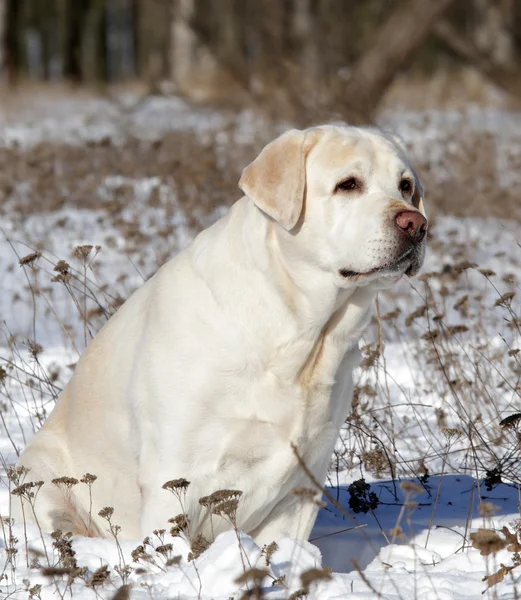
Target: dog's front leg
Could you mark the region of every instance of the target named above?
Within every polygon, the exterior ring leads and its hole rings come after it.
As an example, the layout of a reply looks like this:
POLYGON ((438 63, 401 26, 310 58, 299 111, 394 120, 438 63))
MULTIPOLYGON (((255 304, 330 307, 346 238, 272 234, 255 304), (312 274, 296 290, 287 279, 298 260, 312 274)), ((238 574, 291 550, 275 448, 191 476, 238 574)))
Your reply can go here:
POLYGON ((307 540, 315 522, 319 506, 316 500, 309 497, 302 497, 291 492, 277 504, 260 526, 250 533, 259 546, 267 545, 284 537, 307 540))

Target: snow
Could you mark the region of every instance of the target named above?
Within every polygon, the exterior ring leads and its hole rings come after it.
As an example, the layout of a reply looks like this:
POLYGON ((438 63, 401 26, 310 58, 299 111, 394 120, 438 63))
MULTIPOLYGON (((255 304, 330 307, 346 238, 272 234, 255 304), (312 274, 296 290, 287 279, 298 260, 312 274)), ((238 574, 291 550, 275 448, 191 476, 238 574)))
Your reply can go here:
MULTIPOLYGON (((325 489, 337 502, 327 499, 308 542, 281 539, 270 558, 245 533, 232 531, 222 534, 200 557, 189 561, 190 545, 182 538, 151 532, 146 561, 136 562, 131 554, 142 541, 76 538, 71 542, 77 564, 87 570, 69 585, 66 575, 45 576, 38 567, 61 565, 53 539, 34 526, 12 525, 4 518, 0 538, 0 596, 26 599, 37 584, 42 599, 71 594, 75 599, 111 598, 122 584, 131 584, 131 598, 240 599, 249 585, 236 580, 252 566, 268 570, 262 581, 263 598, 286 598, 304 587, 301 576, 311 569, 332 568, 330 577, 310 584, 310 599, 477 599, 488 586, 482 577, 495 573, 501 564, 512 565, 512 553, 506 549, 486 557, 470 545, 469 534, 481 527, 499 530, 506 524, 512 531, 519 517, 519 453, 514 431, 502 430, 498 421, 520 410, 519 371, 515 350, 521 342, 519 332, 510 322, 520 313, 518 297, 495 307, 502 294, 519 291, 521 276, 521 235, 517 222, 447 216, 437 217, 423 273, 437 272, 427 279, 405 280, 379 299, 385 350, 373 366, 358 369, 359 410, 341 432, 325 489), (349 485, 363 477, 378 500, 376 509, 356 513, 349 505, 349 485), (484 476, 497 464, 504 465, 503 482, 487 490, 484 476), (85 584, 102 565, 109 565, 110 579, 96 589, 85 584), (367 454, 383 448, 394 465, 394 480, 386 456, 379 468, 372 468, 367 454), (428 313, 406 326, 406 318, 428 298, 428 313), (449 268, 466 260, 495 274, 472 268, 458 272, 449 268), (443 337, 448 327, 466 324, 470 331, 443 337), (434 329, 440 330, 438 346, 423 338, 434 329), (467 294, 466 316, 454 305, 467 294), (429 472, 420 482, 420 462, 429 472), (397 306, 402 314, 386 318, 397 306), (166 553, 154 550, 172 544, 166 553)), ((128 239, 104 211, 66 207, 54 212, 25 215, 4 211, 0 233, 1 317, 0 364, 11 374, 0 386, 0 457, 3 465, 0 489, 0 515, 9 513, 7 467, 15 462, 17 454, 51 410, 58 390, 66 381, 88 338, 76 304, 62 283, 52 283, 56 261, 64 258, 78 274, 76 297, 81 298, 84 283, 110 307, 142 283, 157 267, 161 256, 182 249, 196 233, 176 199, 175 186, 156 177, 131 179, 114 174, 106 177, 97 192, 102 201, 123 185, 134 191, 121 217, 151 234, 141 246, 128 239), (81 261, 73 256, 73 247, 84 244, 102 247, 84 275, 81 261), (36 249, 42 252, 35 268, 19 266, 18 259, 36 249), (44 347, 36 360, 31 354, 26 339, 34 339, 44 347), (141 210, 152 191, 157 192, 158 203, 141 210), (171 233, 163 238, 152 234, 167 223, 171 233), (41 290, 34 298, 28 282, 41 290), (52 382, 44 378, 55 371, 52 382)), ((159 99, 121 105, 103 100, 42 105, 38 120, 30 112, 17 120, 0 120, 0 145, 27 147, 44 141, 77 144, 108 137, 121 144, 128 134, 152 140, 169 130, 187 129, 200 136, 215 136, 217 146, 227 135, 226 128, 233 118, 236 143, 248 143, 264 122, 249 110, 236 115, 192 107, 180 99, 159 99)), ((412 154, 438 163, 440 180, 448 176, 443 149, 453 129, 489 132, 500 150, 497 167, 506 185, 518 184, 520 175, 509 167, 520 151, 514 140, 521 139, 519 115, 494 109, 473 109, 466 111, 382 114, 382 123, 393 127, 410 143, 412 154)), ((487 598, 514 598, 519 594, 521 569, 517 569, 483 595, 487 598)), ((361 343, 365 356, 377 346, 378 326, 375 321, 361 343)), ((205 219, 209 224, 227 209, 219 208, 205 219)), ((102 324, 103 316, 91 318, 94 330, 102 324)), ((94 309, 97 303, 90 298, 86 309, 94 309)))

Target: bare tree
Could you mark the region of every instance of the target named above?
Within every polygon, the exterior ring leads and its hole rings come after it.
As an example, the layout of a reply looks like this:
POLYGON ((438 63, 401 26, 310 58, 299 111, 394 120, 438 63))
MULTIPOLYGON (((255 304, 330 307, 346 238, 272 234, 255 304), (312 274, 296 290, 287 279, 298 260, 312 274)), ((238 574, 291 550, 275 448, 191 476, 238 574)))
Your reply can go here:
POLYGON ((462 36, 448 21, 442 20, 436 26, 434 31, 437 36, 456 56, 476 69, 494 84, 518 99, 521 99, 521 83, 518 70, 514 68, 509 60, 505 62, 504 60, 481 50, 473 43, 473 40, 462 36))
POLYGON ((191 76, 195 69, 197 43, 197 39, 191 25, 195 12, 195 0, 172 0, 172 18, 170 42, 170 68, 172 79, 178 88, 182 90, 190 80, 191 76))
POLYGON ((4 78, 6 73, 6 51, 5 40, 6 34, 7 12, 7 0, 0 0, 0 80, 4 78))
POLYGON ((168 60, 171 23, 171 3, 165 0, 136 0, 137 4, 135 8, 137 31, 136 33, 139 39, 138 48, 138 69, 141 76, 147 83, 150 90, 156 92, 160 90, 161 81, 168 76, 168 60))
POLYGON ((74 82, 80 82, 82 78, 81 59, 81 43, 82 21, 85 11, 85 4, 83 1, 71 0, 66 0, 65 5, 65 31, 63 55, 64 55, 64 76, 74 82))
POLYGON ((4 63, 6 68, 7 78, 10 83, 15 83, 20 74, 24 71, 25 67, 24 54, 24 49, 21 41, 23 37, 22 33, 22 13, 24 6, 24 0, 7 0, 5 34, 5 56, 4 63))
POLYGON ((371 120, 385 92, 393 81, 399 71, 408 65, 431 31, 437 21, 454 0, 410 0, 404 4, 399 4, 390 16, 374 33, 368 48, 361 56, 353 67, 350 78, 343 92, 349 119, 354 122, 371 120))

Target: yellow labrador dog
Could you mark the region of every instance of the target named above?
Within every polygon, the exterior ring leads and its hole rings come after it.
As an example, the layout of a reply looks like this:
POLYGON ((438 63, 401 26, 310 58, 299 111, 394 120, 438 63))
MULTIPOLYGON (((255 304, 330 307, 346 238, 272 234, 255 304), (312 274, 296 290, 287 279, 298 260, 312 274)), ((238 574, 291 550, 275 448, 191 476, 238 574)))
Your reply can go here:
POLYGON ((304 503, 291 491, 298 486, 310 487, 309 479, 299 464, 293 446, 316 479, 323 483, 338 433, 350 409, 353 371, 359 359, 358 341, 370 319, 375 293, 406 275, 416 274, 423 261, 427 226, 420 185, 399 139, 375 129, 328 125, 301 131, 292 129, 268 145, 243 172, 239 185, 244 194, 222 219, 196 237, 192 244, 165 265, 118 310, 85 351, 47 422, 29 443, 18 464, 30 468, 29 479, 45 481, 36 500, 36 514, 44 530, 59 528, 81 535, 105 535, 107 523, 96 515, 102 507, 114 507, 113 522, 121 525, 123 537, 138 538, 166 525, 169 518, 186 513, 191 536, 202 534, 209 540, 231 524, 200 504, 199 499, 221 489, 241 490, 236 523, 261 545, 283 537, 308 538, 318 510, 314 503, 304 503), (78 484, 70 491, 49 482, 60 475, 79 479, 87 472, 98 476, 92 487, 92 509, 87 485, 78 484), (191 483, 176 496, 162 487, 166 481, 183 478, 191 483))

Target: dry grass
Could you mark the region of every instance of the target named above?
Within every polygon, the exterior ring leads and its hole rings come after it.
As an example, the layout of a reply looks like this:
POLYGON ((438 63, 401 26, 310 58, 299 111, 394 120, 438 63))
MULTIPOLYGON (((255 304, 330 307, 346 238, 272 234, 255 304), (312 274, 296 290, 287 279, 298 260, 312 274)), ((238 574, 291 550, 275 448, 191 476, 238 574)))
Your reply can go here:
MULTIPOLYGON (((447 234, 434 226, 429 245, 442 256, 450 249, 453 262, 421 276, 417 287, 406 292, 418 302, 408 313, 398 308, 384 313, 383 306, 397 300, 382 295, 374 321, 364 339, 362 364, 353 408, 332 465, 330 481, 341 472, 389 480, 403 489, 402 509, 393 529, 382 532, 389 543, 408 542, 404 523, 414 521, 414 495, 428 486, 429 477, 440 476, 432 497, 429 533, 438 507, 441 482, 445 473, 472 473, 477 487, 491 489, 500 482, 521 482, 519 420, 517 413, 505 413, 501 398, 506 389, 512 396, 511 408, 521 405, 521 367, 518 345, 512 345, 521 338, 521 327, 517 299, 519 282, 513 274, 500 278, 489 269, 481 269, 467 259, 469 247, 458 240, 456 232, 447 234), (386 340, 400 343, 416 389, 401 393, 407 414, 397 408, 396 392, 391 392, 393 371, 387 364, 386 340), (491 322, 499 323, 503 346, 492 345, 486 332, 491 322), (421 424, 425 438, 407 437, 407 429, 421 424), (430 374, 427 378, 418 378, 421 372, 430 374), (434 411, 435 419, 424 417, 434 411)), ((54 549, 47 549, 47 556, 35 563, 49 577, 55 577, 60 596, 65 593, 61 581, 83 581, 87 587, 127 586, 133 572, 174 569, 180 560, 165 537, 165 531, 160 529, 136 548, 130 564, 120 549, 120 561, 111 572, 107 564, 89 575, 70 559, 68 536, 56 531, 54 549)), ((26 411, 33 415, 35 429, 44 421, 57 395, 63 375, 49 370, 39 360, 45 350, 32 340, 27 343, 30 360, 13 339, 10 360, 2 372, 4 403, 12 407, 16 401, 7 384, 10 379, 25 390, 26 411)), ((55 283, 66 288, 82 325, 79 329, 91 335, 116 307, 107 301, 108 290, 94 282, 88 260, 93 248, 81 245, 72 251, 75 267, 57 262, 57 268, 46 267, 48 274, 68 275, 55 283), (90 304, 102 307, 94 322, 88 315, 90 304)), ((368 483, 355 475, 346 475, 354 482, 348 487, 350 511, 369 513, 377 520, 379 501, 368 483)), ((235 517, 241 491, 223 490, 200 501, 213 514, 227 518, 238 533, 235 517)), ((192 548, 189 560, 197 558, 208 546, 208 541, 191 533, 186 515, 172 516, 171 536, 187 536, 192 548)), ((243 597, 263 598, 261 580, 285 587, 270 571, 260 574, 243 559, 244 582, 249 582, 251 595, 243 597)), ((45 253, 31 253, 19 260, 29 282, 39 281, 38 272, 46 259, 45 253)), ((512 563, 490 573, 486 585, 493 587, 519 565, 516 543, 511 536, 512 563)), ((112 510, 109 506, 100 513, 117 545, 119 528, 112 520, 112 510)), ((314 580, 324 580, 323 571, 304 575, 298 597, 304 597, 314 580)), ((188 480, 173 480, 164 485, 181 499, 189 484, 188 480)), ((13 479, 20 493, 35 501, 38 492, 13 479)), ((295 490, 304 501, 315 501, 314 490, 295 490)), ((480 547, 480 541, 467 532, 462 545, 480 547)), ((505 540, 490 528, 490 520, 484 528, 495 539, 505 540)), ((61 478, 56 484, 73 486, 79 483, 61 478)), ((96 485, 92 475, 84 483, 96 485)), ((14 552, 16 544, 6 538, 14 552)), ((397 290, 397 297, 403 297, 404 291, 397 290)), ((44 293, 35 286, 32 293, 44 293)), ((497 550, 507 546, 503 540, 497 550)))
MULTIPOLYGON (((158 130, 151 140, 124 128, 125 119, 131 121, 147 101, 146 95, 130 104, 119 101, 122 90, 107 90, 105 100, 92 92, 64 90, 39 86, 32 97, 25 87, 13 94, 3 90, 6 122, 15 122, 23 114, 25 121, 43 120, 51 113, 54 103, 61 111, 64 97, 74 106, 74 102, 104 102, 104 106, 93 104, 89 109, 89 119, 109 106, 119 120, 123 123, 115 136, 109 134, 80 145, 68 145, 57 142, 44 141, 32 147, 0 147, 0 213, 19 213, 24 215, 55 210, 65 205, 89 209, 100 208, 107 211, 116 221, 126 203, 129 190, 121 189, 109 201, 100 197, 99 190, 107 176, 120 176, 136 179, 154 176, 175 189, 180 204, 197 230, 205 225, 204 217, 219 207, 233 203, 240 195, 237 184, 242 168, 253 159, 262 147, 289 124, 281 125, 279 120, 283 115, 267 118, 268 112, 257 106, 252 114, 258 121, 254 137, 241 134, 236 111, 221 106, 215 109, 225 118, 226 128, 200 135, 188 130, 168 131, 158 130)), ((508 148, 499 147, 496 136, 485 127, 475 129, 465 118, 470 106, 487 108, 494 93, 480 78, 465 70, 458 78, 453 73, 447 81, 440 74, 427 80, 398 81, 383 103, 381 120, 386 126, 389 122, 388 113, 396 108, 410 110, 439 110, 441 105, 464 118, 455 120, 453 126, 441 120, 437 137, 433 142, 439 150, 434 161, 431 152, 411 144, 413 160, 428 190, 430 215, 441 213, 462 216, 496 217, 521 220, 521 208, 515 183, 510 184, 506 175, 521 172, 521 144, 518 139, 512 139, 508 148), (473 90, 481 90, 481 96, 473 97, 473 90)), ((338 120, 338 114, 331 112, 323 120, 338 120)), ((433 129, 426 113, 423 127, 433 129)), ((153 206, 157 196, 147 200, 153 206)), ((303 125, 316 124, 312 118, 303 125)), ((422 123, 415 125, 421 135, 422 123)), ((74 113, 67 104, 63 110, 74 113)))
MULTIPOLYGON (((436 212, 478 216, 499 216, 521 219, 516 189, 503 189, 497 169, 497 148, 488 135, 467 131, 454 133, 447 143, 458 141, 457 151, 450 155, 451 175, 441 181, 435 165, 419 163, 434 214, 430 246, 436 254, 450 259, 422 277, 414 288, 403 288, 381 297, 376 315, 363 341, 363 359, 351 414, 332 462, 329 483, 333 488, 337 479, 349 480, 349 510, 369 513, 378 519, 378 501, 366 479, 388 480, 402 508, 393 530, 383 532, 390 543, 409 540, 405 532, 414 518, 416 494, 428 488, 429 478, 440 477, 431 502, 430 532, 437 509, 442 478, 449 473, 472 474, 478 494, 502 481, 518 485, 521 479, 519 418, 521 393, 519 282, 515 275, 499 275, 472 262, 475 249, 437 224, 436 212), (405 390, 395 383, 387 341, 400 348, 413 385, 405 390), (491 344, 491 327, 501 342, 491 344), (502 400, 506 393, 512 397, 508 404, 502 400), (421 429, 422 437, 409 433, 421 429)), ((234 126, 216 136, 197 136, 189 132, 169 132, 150 142, 130 137, 117 142, 109 138, 81 147, 46 142, 32 148, 0 148, 0 214, 23 220, 34 214, 52 213, 65 206, 104 212, 100 226, 110 226, 124 237, 129 257, 155 247, 157 264, 166 261, 176 244, 167 225, 146 232, 139 222, 139 216, 161 207, 166 218, 179 210, 193 233, 206 226, 218 208, 232 203, 240 195, 237 186, 240 170, 278 130, 274 123, 254 140, 239 143, 234 126), (154 177, 159 181, 136 202, 136 180, 154 177), (126 178, 107 188, 106 180, 116 175, 126 178)), ((47 314, 33 314, 33 320, 51 318, 79 352, 135 285, 119 286, 125 274, 111 273, 111 285, 100 279, 97 265, 104 262, 104 250, 81 245, 64 257, 54 257, 41 246, 18 258, 28 284, 18 301, 31 305, 35 297, 47 299, 47 314), (64 289, 75 322, 65 321, 51 290, 64 289)), ((32 558, 33 566, 55 582, 56 593, 63 599, 75 581, 94 589, 117 589, 124 598, 133 573, 168 571, 182 562, 164 529, 153 532, 127 558, 118 543, 119 529, 108 506, 102 515, 118 548, 119 561, 115 568, 105 564, 91 574, 75 561, 67 532, 54 532, 52 547, 32 558)), ((30 414, 33 431, 45 421, 69 372, 64 365, 50 366, 40 359, 45 352, 36 339, 24 340, 5 330, 10 354, 0 358, 0 422, 16 453, 28 434, 20 421, 16 431, 6 425, 3 414, 30 414)), ((486 538, 465 532, 461 548, 472 544, 481 549, 512 548, 512 564, 491 572, 486 584, 492 587, 519 565, 519 529, 486 538)), ((252 569, 242 554, 243 585, 249 586, 243 597, 263 598, 263 588, 273 585, 284 591, 286 583, 270 571, 270 557, 275 549, 267 547, 265 570, 252 569)), ((227 519, 242 544, 235 519, 241 491, 224 490, 200 501, 211 513, 227 519)), ((208 542, 192 532, 186 514, 172 515, 170 535, 188 537, 193 560, 206 549, 208 542)), ((25 542, 14 538, 10 519, 2 519, 2 530, 9 559, 1 576, 16 582, 17 554, 25 542)), ((330 573, 320 570, 302 574, 302 589, 292 597, 302 597, 330 573)), ((10 485, 33 502, 38 489, 24 488, 19 473, 10 472, 10 485)), ((190 482, 176 479, 164 485, 181 500, 190 482)), ((88 473, 81 482, 60 481, 57 485, 97 485, 88 473)), ((303 502, 316 501, 315 490, 296 490, 303 502)), ((519 249, 514 244, 509 261, 518 265, 519 249)), ((39 597, 40 589, 27 584, 28 597, 39 597)), ((517 168, 515 152, 510 167, 517 168)))

